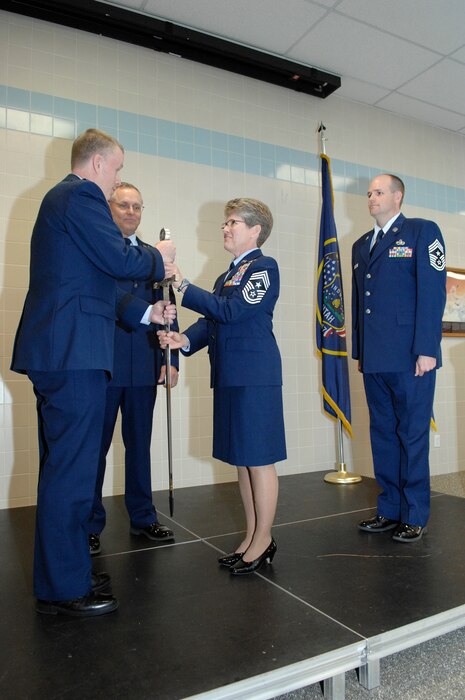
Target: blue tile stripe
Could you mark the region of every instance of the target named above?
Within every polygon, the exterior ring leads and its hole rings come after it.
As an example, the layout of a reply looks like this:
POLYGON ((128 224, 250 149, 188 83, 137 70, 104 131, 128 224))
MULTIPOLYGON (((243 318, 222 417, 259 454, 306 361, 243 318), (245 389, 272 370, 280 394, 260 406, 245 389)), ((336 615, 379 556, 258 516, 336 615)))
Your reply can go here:
MULTIPOLYGON (((318 154, 236 136, 180 123, 12 87, 0 85, 0 127, 55 137, 72 139, 87 128, 97 127, 113 135, 129 150, 152 156, 159 156, 186 162, 303 184, 314 184, 320 165, 318 154)), ((465 189, 396 173, 405 181, 408 204, 454 214, 465 211, 465 189)), ((372 178, 381 171, 361 164, 331 158, 334 190, 364 196, 372 178)))

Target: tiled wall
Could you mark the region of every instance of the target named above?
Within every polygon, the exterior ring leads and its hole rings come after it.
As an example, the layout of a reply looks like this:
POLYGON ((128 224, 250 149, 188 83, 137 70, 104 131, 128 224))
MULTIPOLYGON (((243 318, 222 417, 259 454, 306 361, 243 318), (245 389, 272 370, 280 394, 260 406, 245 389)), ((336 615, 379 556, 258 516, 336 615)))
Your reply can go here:
MULTIPOLYGON (((315 185, 315 179, 319 166, 316 153, 205 128, 119 109, 110 108, 0 84, 0 128, 57 138, 73 139, 86 128, 97 127, 115 136, 128 150, 150 156, 154 156, 300 184, 315 185)), ((396 169, 396 173, 404 180, 408 193, 409 204, 455 214, 465 212, 465 188, 411 176, 396 169)), ((335 190, 365 196, 367 183, 379 172, 379 168, 333 158, 331 162, 335 190)))
MULTIPOLYGON (((407 190, 404 214, 436 219, 444 232, 450 266, 465 268, 465 138, 332 96, 323 101, 156 52, 0 11, 0 332, 1 336, 0 421, 0 508, 34 504, 37 478, 36 415, 29 380, 9 371, 12 343, 27 286, 30 233, 42 195, 68 172, 71 140, 86 127, 97 126, 115 135, 127 148, 123 177, 140 187, 146 204, 140 233, 147 241, 156 242, 161 226, 169 226, 177 243, 180 270, 196 283, 208 288, 230 261, 222 246, 221 225, 224 201, 236 196, 254 196, 267 202, 275 215, 275 228, 265 248, 280 264, 282 289, 275 315, 275 331, 283 356, 288 460, 279 465, 280 474, 333 469, 337 460, 336 426, 321 412, 320 367, 314 348, 315 274, 320 199, 317 126, 322 120, 327 127, 327 154, 332 157, 336 215, 343 268, 346 309, 350 307, 350 248, 356 237, 371 227, 364 196, 371 177, 381 171, 393 171, 405 179, 407 190)), ((211 397, 207 356, 203 352, 182 362, 180 383, 173 393, 174 480, 177 487, 235 479, 235 469, 211 459, 211 397)), ((441 447, 431 449, 432 472, 439 473, 465 469, 465 437, 460 428, 465 410, 465 339, 443 340, 444 366, 438 375, 435 414, 441 436, 441 447)), ((344 440, 347 468, 365 475, 372 474, 364 394, 360 378, 350 360, 354 440, 344 440)), ((167 488, 164 396, 161 391, 154 418, 153 488, 167 488)), ((123 451, 118 428, 109 458, 105 493, 120 493, 123 486, 123 451)), ((179 311, 182 329, 195 318, 190 311, 179 311)))

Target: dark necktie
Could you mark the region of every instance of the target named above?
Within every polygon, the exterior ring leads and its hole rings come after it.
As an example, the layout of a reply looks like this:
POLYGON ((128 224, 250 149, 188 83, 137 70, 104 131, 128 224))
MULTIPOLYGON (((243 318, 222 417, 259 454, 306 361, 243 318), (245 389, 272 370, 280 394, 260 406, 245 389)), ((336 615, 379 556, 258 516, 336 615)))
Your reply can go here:
POLYGON ((231 273, 235 268, 234 262, 232 261, 229 266, 228 269, 228 270, 224 278, 223 283, 228 279, 231 273))
POLYGON ((380 229, 378 232, 377 236, 373 245, 370 251, 370 257, 372 256, 374 251, 378 244, 382 239, 384 235, 384 233, 383 229, 380 229))
POLYGON ((126 246, 131 246, 132 244, 131 240, 128 238, 124 238, 126 246))

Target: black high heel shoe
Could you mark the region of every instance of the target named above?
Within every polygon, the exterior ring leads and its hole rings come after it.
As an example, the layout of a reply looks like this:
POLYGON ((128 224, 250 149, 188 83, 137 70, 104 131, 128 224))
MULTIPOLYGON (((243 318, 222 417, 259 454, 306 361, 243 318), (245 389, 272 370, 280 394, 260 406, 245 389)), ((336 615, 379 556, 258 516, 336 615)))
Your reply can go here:
POLYGON ((239 553, 235 552, 219 558, 218 563, 222 566, 229 568, 234 565, 240 561, 244 553, 239 553))
POLYGON ((247 562, 242 559, 236 564, 230 567, 230 573, 233 575, 243 575, 253 573, 259 569, 265 561, 271 563, 277 550, 277 545, 273 537, 270 544, 267 548, 260 556, 251 562, 247 562))

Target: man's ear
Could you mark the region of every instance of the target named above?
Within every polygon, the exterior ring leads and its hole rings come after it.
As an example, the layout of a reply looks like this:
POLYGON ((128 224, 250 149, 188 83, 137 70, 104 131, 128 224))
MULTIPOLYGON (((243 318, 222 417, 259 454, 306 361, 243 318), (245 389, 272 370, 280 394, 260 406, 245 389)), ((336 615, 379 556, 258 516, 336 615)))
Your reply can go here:
POLYGON ((95 153, 92 157, 91 159, 92 167, 95 172, 100 172, 104 159, 101 153, 95 153))

